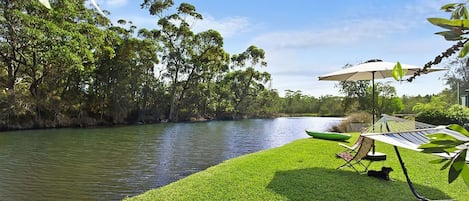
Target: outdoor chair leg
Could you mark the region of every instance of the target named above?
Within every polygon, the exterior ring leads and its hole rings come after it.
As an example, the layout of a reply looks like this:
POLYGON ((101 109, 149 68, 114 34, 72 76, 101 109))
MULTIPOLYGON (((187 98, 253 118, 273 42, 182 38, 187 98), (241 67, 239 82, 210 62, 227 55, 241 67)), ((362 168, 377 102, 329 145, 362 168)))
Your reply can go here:
POLYGON ((367 170, 367 166, 366 166, 362 163, 359 161, 354 163, 353 164, 349 162, 338 167, 337 169, 340 169, 346 166, 350 167, 351 168, 356 172, 360 174, 366 173, 368 169, 367 170), (357 164, 361 165, 364 169, 364 171, 360 171, 356 168, 353 166, 357 164))
POLYGON ((366 172, 370 166, 372 162, 373 161, 369 161, 365 168, 366 172))

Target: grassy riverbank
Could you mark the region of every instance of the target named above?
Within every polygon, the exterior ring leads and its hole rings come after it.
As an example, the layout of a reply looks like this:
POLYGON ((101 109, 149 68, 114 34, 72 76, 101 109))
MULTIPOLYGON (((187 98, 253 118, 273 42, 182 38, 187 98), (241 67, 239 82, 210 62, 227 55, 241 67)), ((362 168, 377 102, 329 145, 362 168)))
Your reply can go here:
MULTIPOLYGON (((349 168, 338 170, 334 169, 344 163, 341 159, 336 159, 334 154, 343 150, 336 142, 310 138, 298 140, 278 148, 258 152, 229 160, 166 186, 152 190, 127 200, 416 200, 408 187, 392 146, 377 142, 377 151, 387 153, 389 158, 383 162, 376 162, 371 165, 371 169, 379 169, 383 166, 390 166, 395 170, 390 174, 395 181, 391 182, 357 174, 349 168)), ((418 192, 429 199, 447 199, 466 200, 469 196, 469 189, 459 177, 453 184, 447 184, 447 171, 439 171, 440 166, 428 163, 434 156, 413 151, 401 149, 401 154, 408 170, 410 176, 418 192)), ((351 144, 356 140, 357 134, 350 140, 351 144)))

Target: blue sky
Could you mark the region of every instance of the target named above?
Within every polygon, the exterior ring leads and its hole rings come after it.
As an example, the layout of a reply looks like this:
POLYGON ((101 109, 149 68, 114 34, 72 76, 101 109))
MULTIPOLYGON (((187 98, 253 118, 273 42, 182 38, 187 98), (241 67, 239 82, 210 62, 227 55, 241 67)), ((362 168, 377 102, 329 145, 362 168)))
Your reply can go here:
MULTIPOLYGON (((337 81, 318 81, 318 76, 339 70, 346 64, 357 64, 370 59, 380 59, 387 61, 422 66, 453 44, 434 34, 442 29, 429 24, 425 18, 434 17, 448 18, 449 14, 439 10, 441 6, 452 1, 444 0, 336 0, 320 1, 304 0, 282 1, 252 0, 221 1, 211 0, 188 0, 186 1, 175 1, 177 6, 182 2, 190 3, 204 16, 204 20, 195 22, 193 26, 195 32, 214 29, 220 32, 225 40, 225 49, 231 54, 242 53, 249 45, 254 45, 265 50, 268 67, 260 69, 268 72, 273 76, 272 88, 277 89, 282 96, 285 90, 301 90, 303 94, 318 97, 324 95, 338 95, 337 81)), ((156 28, 156 17, 149 15, 147 10, 140 9, 141 0, 96 0, 100 7, 111 12, 108 17, 115 21, 122 19, 130 20, 139 28, 156 28)), ((445 87, 442 78, 444 71, 418 77, 413 83, 398 83, 391 79, 377 80, 390 83, 396 87, 398 95, 422 95, 440 93, 445 87)))

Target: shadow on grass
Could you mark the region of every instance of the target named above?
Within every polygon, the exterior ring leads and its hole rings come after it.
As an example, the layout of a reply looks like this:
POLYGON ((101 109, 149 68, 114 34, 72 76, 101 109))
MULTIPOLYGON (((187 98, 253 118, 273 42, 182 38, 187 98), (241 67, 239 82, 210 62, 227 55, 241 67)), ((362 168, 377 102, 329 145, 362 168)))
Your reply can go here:
MULTIPOLYGON (((272 181, 268 184, 267 188, 278 194, 284 196, 290 200, 416 200, 408 187, 407 183, 402 181, 387 181, 374 178, 363 175, 356 174, 355 172, 331 169, 319 168, 310 168, 306 169, 302 169, 286 171, 280 171, 276 172, 272 181)), ((414 184, 418 192, 422 195, 430 199, 451 199, 448 195, 438 189, 416 184, 414 184)))

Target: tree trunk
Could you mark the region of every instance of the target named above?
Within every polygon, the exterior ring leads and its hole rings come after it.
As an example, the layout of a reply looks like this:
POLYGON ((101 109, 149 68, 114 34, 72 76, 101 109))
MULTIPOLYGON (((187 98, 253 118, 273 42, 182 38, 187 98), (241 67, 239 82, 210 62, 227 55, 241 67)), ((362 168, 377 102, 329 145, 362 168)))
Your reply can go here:
POLYGON ((176 94, 177 86, 175 83, 174 86, 172 88, 170 97, 170 109, 168 117, 168 120, 172 122, 177 120, 176 109, 177 111, 176 105, 177 107, 176 100, 176 94))

